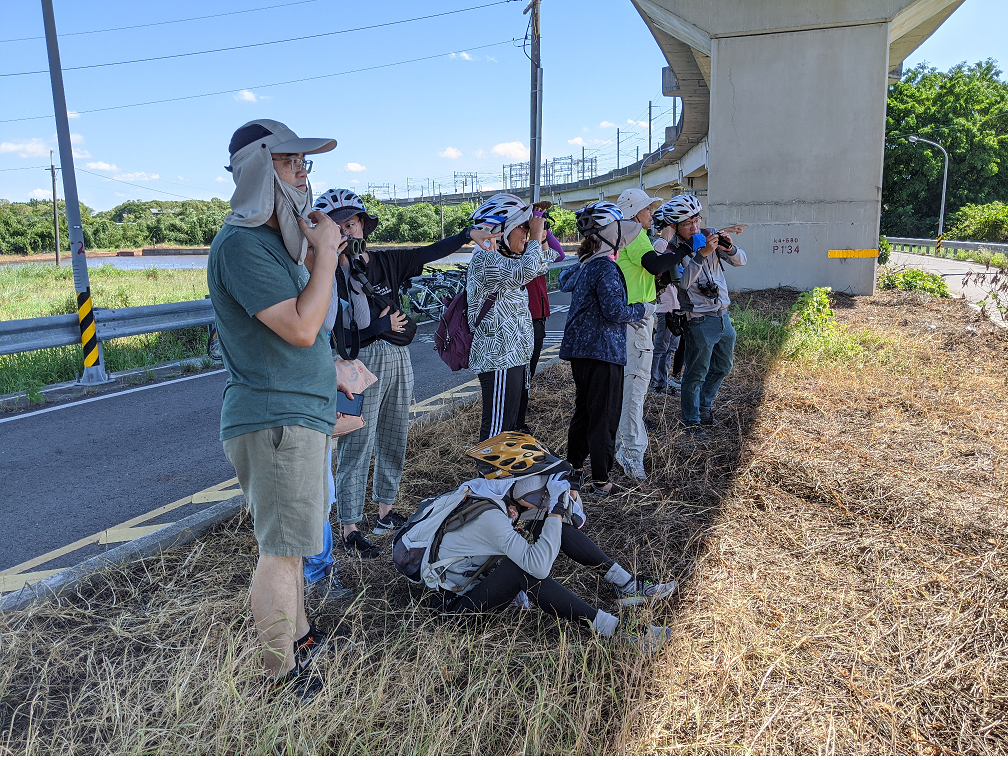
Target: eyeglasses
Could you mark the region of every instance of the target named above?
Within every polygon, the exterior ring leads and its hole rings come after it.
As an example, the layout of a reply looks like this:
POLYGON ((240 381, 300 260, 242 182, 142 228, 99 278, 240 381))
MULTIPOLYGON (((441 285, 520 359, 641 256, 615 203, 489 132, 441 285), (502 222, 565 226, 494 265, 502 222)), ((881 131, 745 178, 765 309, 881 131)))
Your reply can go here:
POLYGON ((289 162, 292 172, 295 174, 303 169, 307 175, 312 169, 313 161, 301 158, 281 158, 273 156, 272 160, 276 162, 289 162))

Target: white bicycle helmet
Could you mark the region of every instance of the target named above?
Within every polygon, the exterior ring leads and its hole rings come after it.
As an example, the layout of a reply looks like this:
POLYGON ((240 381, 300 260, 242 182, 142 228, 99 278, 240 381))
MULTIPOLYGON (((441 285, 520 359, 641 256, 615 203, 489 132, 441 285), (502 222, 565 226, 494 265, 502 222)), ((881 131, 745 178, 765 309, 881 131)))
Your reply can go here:
POLYGON ((507 245, 508 235, 516 228, 527 222, 532 217, 533 208, 513 194, 499 193, 489 199, 477 209, 473 213, 470 218, 475 225, 490 232, 501 232, 502 236, 498 244, 498 249, 504 256, 519 256, 521 252, 512 252, 507 245))
POLYGON ((617 205, 608 201, 598 201, 587 205, 576 213, 576 226, 580 235, 584 237, 597 232, 612 223, 623 220, 623 214, 617 205))
POLYGON ((338 223, 346 221, 355 215, 360 215, 362 219, 363 232, 365 240, 379 225, 379 217, 369 214, 362 198, 350 189, 329 189, 318 197, 312 207, 316 210, 320 210, 327 214, 333 221, 338 223))
POLYGON ((673 197, 667 202, 661 205, 654 215, 656 225, 676 224, 689 219, 701 213, 702 205, 698 198, 690 194, 681 194, 673 197))

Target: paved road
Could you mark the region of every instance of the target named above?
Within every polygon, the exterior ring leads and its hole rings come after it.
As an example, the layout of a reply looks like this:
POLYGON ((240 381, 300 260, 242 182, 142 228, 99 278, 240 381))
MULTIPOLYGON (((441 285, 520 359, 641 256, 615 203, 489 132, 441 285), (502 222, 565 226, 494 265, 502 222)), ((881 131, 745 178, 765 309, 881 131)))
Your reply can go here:
MULTIPOLYGON (((115 535, 105 535, 109 543, 126 540, 150 529, 148 525, 172 522, 206 507, 215 495, 203 493, 194 503, 187 498, 234 478, 234 470, 225 458, 218 438, 221 400, 227 372, 220 370, 29 413, 0 418, 0 555, 0 571, 28 564, 18 570, 40 578, 48 571, 70 566, 107 548, 92 537, 115 527, 115 535), (180 500, 187 502, 166 513, 136 522, 136 518, 180 500), (31 562, 48 552, 57 555, 44 563, 31 562), (61 549, 83 541, 83 546, 60 554, 61 549)), ((466 369, 453 374, 435 353, 432 337, 434 324, 421 325, 410 351, 416 376, 415 397, 419 402, 470 382, 465 392, 478 390, 474 375, 466 369)), ((548 322, 546 346, 559 342, 566 319, 567 294, 550 294, 555 313, 548 322)), ((417 404, 422 412, 436 407, 433 403, 417 404)))
MULTIPOLYGON (((951 291, 962 295, 973 303, 977 303, 988 298, 987 292, 973 283, 963 286, 963 280, 969 274, 978 272, 983 273, 988 271, 985 265, 972 262, 893 251, 890 258, 890 266, 900 268, 914 268, 940 275, 946 283, 951 291)), ((995 313, 995 321, 1002 322, 995 313)))

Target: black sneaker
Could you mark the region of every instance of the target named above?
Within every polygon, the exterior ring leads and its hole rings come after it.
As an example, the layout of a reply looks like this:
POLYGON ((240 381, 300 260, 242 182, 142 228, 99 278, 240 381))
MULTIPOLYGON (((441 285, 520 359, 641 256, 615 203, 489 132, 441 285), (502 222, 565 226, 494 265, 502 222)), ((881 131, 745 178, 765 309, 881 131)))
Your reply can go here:
POLYGON ((304 704, 308 704, 320 693, 324 686, 324 681, 316 669, 309 666, 303 667, 296 664, 293 669, 273 683, 269 690, 270 699, 274 699, 285 694, 292 694, 300 699, 304 704))
POLYGON ((405 524, 407 519, 393 510, 388 513, 385 517, 377 516, 374 529, 372 531, 374 535, 383 535, 389 532, 397 530, 405 524))
POLYGON ((600 485, 590 482, 585 484, 580 492, 583 495, 597 500, 601 500, 619 497, 627 493, 627 489, 613 482, 608 489, 602 487, 607 484, 600 485))
POLYGON ((700 419, 700 424, 706 427, 724 427, 723 423, 714 415, 711 409, 700 409, 699 413, 700 419))
POLYGON ((295 642, 295 660, 299 669, 307 669, 316 657, 330 650, 339 642, 350 643, 352 630, 348 624, 342 622, 332 631, 318 630, 313 622, 309 624, 309 630, 307 634, 295 642))
POLYGON ((359 530, 355 530, 343 539, 343 547, 346 554, 350 555, 357 554, 363 559, 376 559, 380 554, 380 549, 372 544, 361 534, 359 530))

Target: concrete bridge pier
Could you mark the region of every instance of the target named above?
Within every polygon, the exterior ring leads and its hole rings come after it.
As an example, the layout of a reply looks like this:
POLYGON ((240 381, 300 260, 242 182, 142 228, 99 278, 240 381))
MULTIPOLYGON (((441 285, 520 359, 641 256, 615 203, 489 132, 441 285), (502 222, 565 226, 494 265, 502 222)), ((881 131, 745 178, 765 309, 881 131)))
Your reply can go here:
POLYGON ((709 86, 708 224, 718 227, 738 223, 750 225, 739 241, 749 254, 749 265, 730 274, 732 287, 751 288, 789 286, 804 290, 823 285, 854 294, 871 294, 874 290, 880 212, 887 89, 890 73, 960 5, 963 0, 837 0, 833 2, 796 2, 787 0, 633 0, 674 68, 672 56, 688 45, 709 86))

